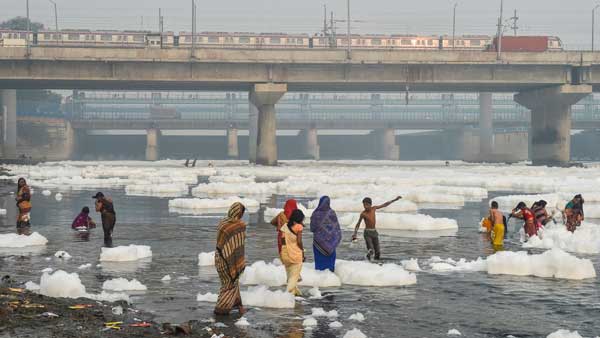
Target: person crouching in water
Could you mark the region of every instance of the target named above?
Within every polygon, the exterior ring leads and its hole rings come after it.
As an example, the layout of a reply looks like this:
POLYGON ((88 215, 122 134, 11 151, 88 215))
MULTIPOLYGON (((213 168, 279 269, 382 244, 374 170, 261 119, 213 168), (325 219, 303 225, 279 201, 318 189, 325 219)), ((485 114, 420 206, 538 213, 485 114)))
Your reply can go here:
POLYGON ((526 206, 525 202, 519 202, 515 209, 514 208, 512 212, 512 216, 520 219, 524 220, 524 229, 525 233, 528 237, 528 238, 533 236, 537 234, 537 231, 535 223, 535 216, 533 212, 526 206))
POLYGON ((285 267, 287 278, 287 291, 297 296, 301 296, 301 293, 297 286, 301 276, 302 265, 305 259, 302 239, 303 223, 305 217, 302 211, 296 208, 292 213, 287 225, 281 228, 283 235, 282 241, 281 260, 285 267))
POLYGON ((580 226, 584 218, 583 206, 584 202, 582 195, 578 194, 569 202, 567 204, 563 213, 566 222, 565 223, 568 231, 574 232, 578 226, 580 226))
POLYGON ((31 201, 31 191, 24 178, 18 178, 18 187, 17 194, 15 199, 18 210, 18 213, 16 222, 17 234, 20 235, 25 235, 29 236, 31 234, 30 213, 32 208, 31 201))
POLYGON ((489 211, 489 218, 491 221, 492 226, 492 230, 490 234, 494 251, 499 251, 503 250, 503 246, 505 235, 505 223, 503 214, 500 212, 498 203, 495 201, 491 201, 491 207, 489 211))
POLYGON ((544 226, 549 222, 551 218, 548 214, 547 210, 546 209, 547 203, 544 199, 539 201, 535 202, 532 207, 531 210, 534 214, 535 218, 536 229, 537 231, 544 226))
POLYGON ((112 199, 105 197, 102 192, 98 192, 93 198, 95 199, 95 210, 101 214, 101 217, 104 235, 104 243, 105 247, 112 247, 113 243, 112 240, 112 236, 114 228, 116 221, 116 215, 112 199))
POLYGON ((89 207, 85 206, 82 210, 80 214, 75 218, 72 224, 72 229, 75 230, 87 230, 95 228, 96 226, 95 222, 93 220, 89 215, 90 212, 89 207))

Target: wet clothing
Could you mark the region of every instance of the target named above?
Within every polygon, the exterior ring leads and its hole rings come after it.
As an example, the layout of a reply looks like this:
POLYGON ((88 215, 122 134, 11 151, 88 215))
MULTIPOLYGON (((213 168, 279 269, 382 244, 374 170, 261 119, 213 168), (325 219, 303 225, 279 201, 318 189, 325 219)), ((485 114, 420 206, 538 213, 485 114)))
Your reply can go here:
POLYGON ((503 249, 503 244, 505 236, 505 225, 503 224, 495 224, 491 233, 492 244, 495 251, 498 251, 503 249))
POLYGON ((85 228, 89 229, 91 228, 95 228, 95 223, 94 225, 93 221, 89 215, 89 214, 81 212, 76 218, 75 218, 72 224, 72 229, 76 229, 85 228))
POLYGON ((287 291, 297 296, 301 295, 300 291, 297 287, 300 277, 304 256, 303 251, 298 244, 298 240, 297 236, 303 229, 303 225, 296 223, 290 229, 287 225, 281 228, 284 235, 282 245, 282 249, 280 258, 286 269, 287 281, 287 291))
POLYGON ((373 229, 365 229, 363 234, 367 247, 368 252, 367 257, 370 261, 373 256, 375 260, 380 260, 380 247, 378 234, 377 230, 373 229))
POLYGON ((116 215, 113 203, 111 199, 103 197, 96 200, 96 211, 100 212, 101 214, 102 225, 104 234, 104 245, 107 247, 112 247, 113 243, 112 240, 112 236, 114 228, 116 221, 116 215))
POLYGON ((242 302, 239 284, 239 278, 246 267, 245 254, 246 225, 241 219, 245 208, 241 203, 237 202, 231 206, 227 216, 219 223, 217 231, 217 240, 215 258, 215 266, 221 282, 221 286, 216 306, 214 310, 215 314, 229 314, 233 307, 242 307, 242 302))
POLYGON ((545 207, 539 206, 535 206, 532 210, 535 216, 535 221, 537 230, 546 225, 548 221, 549 221, 547 212, 545 207))
POLYGON ((515 214, 515 216, 524 220, 525 221, 524 226, 525 233, 530 237, 531 237, 537 234, 537 229, 535 223, 535 216, 533 212, 528 208, 525 208, 515 214))
POLYGON ((281 251, 283 234, 281 231, 281 227, 287 224, 288 221, 291 216, 292 212, 297 209, 297 201, 293 199, 289 199, 291 200, 287 200, 284 206, 284 211, 279 213, 271 222, 272 225, 276 226, 277 230, 277 235, 278 253, 281 254, 281 251))
POLYGON ((17 202, 18 213, 16 222, 17 234, 21 235, 22 234, 27 235, 31 234, 30 214, 32 207, 30 200, 31 198, 31 192, 29 187, 26 183, 25 185, 19 188, 17 194, 16 198, 17 202))
POLYGON ((338 219, 335 211, 331 209, 329 197, 323 196, 320 201, 318 206, 312 214, 310 225, 310 229, 313 234, 313 244, 315 255, 315 269, 322 270, 328 269, 333 272, 335 267, 335 259, 336 249, 341 240, 342 234, 338 219))
POLYGON ((566 205, 565 210, 565 214, 566 220, 565 224, 569 232, 574 232, 578 226, 580 226, 584 218, 583 210, 582 206, 571 201, 566 205))

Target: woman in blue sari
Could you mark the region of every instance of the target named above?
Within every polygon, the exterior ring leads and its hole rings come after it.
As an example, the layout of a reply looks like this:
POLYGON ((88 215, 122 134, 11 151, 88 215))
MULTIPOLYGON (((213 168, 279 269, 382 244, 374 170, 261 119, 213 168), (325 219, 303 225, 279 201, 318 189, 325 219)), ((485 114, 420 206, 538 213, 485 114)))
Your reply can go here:
POLYGON ((336 213, 330 206, 330 198, 327 196, 322 196, 318 206, 312 214, 310 224, 310 229, 313 234, 313 247, 315 262, 315 268, 318 270, 329 270, 333 272, 335 269, 336 249, 340 242, 342 234, 336 213))

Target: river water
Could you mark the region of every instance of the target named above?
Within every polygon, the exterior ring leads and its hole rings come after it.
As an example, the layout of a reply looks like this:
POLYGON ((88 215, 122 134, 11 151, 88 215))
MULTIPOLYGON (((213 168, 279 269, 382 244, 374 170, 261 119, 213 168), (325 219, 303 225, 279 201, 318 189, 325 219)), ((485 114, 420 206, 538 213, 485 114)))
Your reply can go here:
MULTIPOLYGON (((362 287, 346 285, 335 288, 322 288, 323 299, 298 302, 294 309, 253 309, 245 316, 252 325, 240 335, 250 337, 342 337, 347 330, 358 328, 369 337, 446 337, 449 329, 458 329, 465 337, 543 337, 559 329, 577 330, 584 336, 600 335, 600 290, 597 278, 580 281, 486 274, 479 272, 436 273, 431 272, 417 272, 417 284, 404 287, 362 287), (319 325, 313 330, 303 330, 301 317, 310 314, 313 307, 339 311, 343 329, 330 329, 328 320, 319 319, 319 325), (349 321, 348 316, 360 311, 367 319, 363 322, 349 321)), ((148 287, 148 291, 131 297, 135 307, 154 313, 159 321, 181 322, 193 319, 211 319, 214 304, 196 302, 196 293, 217 292, 220 285, 214 267, 198 267, 197 254, 214 250, 215 226, 222 214, 189 217, 169 213, 167 198, 136 196, 126 196, 122 189, 103 191, 113 197, 117 212, 114 245, 135 244, 152 246, 153 261, 139 264, 107 264, 97 267, 102 240, 102 232, 97 228, 86 242, 71 234, 70 223, 83 205, 93 206, 92 190, 65 191, 61 202, 50 196, 34 195, 33 228, 50 240, 46 248, 26 253, 5 249, 0 252, 0 271, 24 282, 32 280, 38 283, 42 269, 49 267, 78 273, 89 292, 99 292, 103 281, 115 277, 136 278, 148 287), (50 257, 58 250, 67 250, 74 257, 65 261, 50 257), (92 262, 93 268, 78 271, 77 266, 92 262), (168 283, 161 282, 161 278, 169 273, 173 279, 168 283)), ((457 220, 460 230, 453 236, 434 237, 416 233, 381 235, 383 257, 386 261, 399 263, 402 259, 417 258, 424 261, 434 256, 474 259, 492 254, 490 244, 477 230, 478 222, 486 210, 487 199, 480 202, 469 202, 459 209, 427 209, 419 211, 436 217, 445 217, 457 220)), ((244 217, 249 223, 246 250, 249 263, 261 260, 270 261, 278 255, 272 227, 262 221, 262 215, 255 213, 244 217)), ((349 232, 344 232, 344 239, 338 250, 338 259, 361 260, 364 256, 363 243, 351 244, 349 232)), ((13 196, 7 193, 14 187, 7 185, 1 202, 8 210, 8 215, 0 218, 1 234, 14 231, 14 215, 13 196)), ((522 250, 515 229, 519 224, 513 223, 505 249, 515 251, 522 250)), ((285 196, 273 196, 262 206, 281 207, 285 196)), ((576 255, 592 259, 596 271, 600 271, 599 255, 576 255)), ((231 326, 238 316, 234 315, 224 323, 231 326)), ((490 192, 490 197, 508 193, 490 192)), ((308 252, 307 260, 312 262, 312 252, 308 252)), ((310 243, 308 233, 304 243, 310 243)))

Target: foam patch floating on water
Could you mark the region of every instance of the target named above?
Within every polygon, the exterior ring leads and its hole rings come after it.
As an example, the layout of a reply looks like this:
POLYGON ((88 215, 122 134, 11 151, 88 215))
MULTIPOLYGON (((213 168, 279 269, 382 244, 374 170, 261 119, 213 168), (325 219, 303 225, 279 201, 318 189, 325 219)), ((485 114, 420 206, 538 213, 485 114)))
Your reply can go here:
POLYGON ((162 280, 160 281, 167 282, 172 280, 170 279, 172 279, 170 275, 166 275, 160 279, 162 280))
POLYGON ((40 285, 34 282, 30 281, 29 281, 25 283, 25 287, 26 289, 34 292, 38 292, 40 289, 40 285))
POLYGON ((306 329, 311 329, 316 326, 317 326, 318 323, 316 319, 312 317, 308 316, 310 317, 305 318, 302 324, 306 329))
POLYGON ((334 321, 329 324, 329 327, 334 329, 338 329, 343 327, 343 324, 341 322, 337 321, 334 321))
POLYGON ((292 294, 285 291, 278 290, 276 291, 271 291, 265 286, 258 286, 254 287, 251 287, 246 290, 241 292, 242 299, 244 305, 269 308, 294 308, 295 304, 295 298, 292 294))
POLYGON ((50 196, 52 194, 50 190, 43 190, 42 193, 43 196, 50 196))
POLYGON ((152 257, 152 252, 150 246, 138 245, 132 245, 126 246, 120 246, 112 248, 101 248, 100 261, 113 262, 127 262, 139 260, 148 258, 152 257))
POLYGON ((360 261, 353 261, 337 260, 335 274, 339 277, 343 284, 366 286, 403 286, 415 284, 417 283, 416 275, 407 271, 397 264, 385 264, 381 265, 360 261))
POLYGON ((572 331, 572 332, 568 330, 560 329, 548 335, 546 338, 584 338, 576 331, 572 331))
POLYGON ((456 329, 450 329, 447 334, 447 335, 452 336, 460 336, 462 335, 461 332, 456 329))
POLYGON ((91 263, 87 263, 87 264, 80 265, 78 268, 79 270, 83 270, 86 269, 91 268, 92 264, 91 263))
POLYGON ((215 251, 211 251, 213 252, 203 252, 198 255, 198 266, 214 266, 215 264, 215 251))
POLYGON ((30 235, 18 235, 13 233, 7 234, 0 234, 0 248, 20 248, 34 246, 43 246, 47 244, 48 240, 37 232, 34 232, 30 235))
POLYGON ((216 303, 218 299, 218 295, 213 293, 207 292, 209 293, 204 294, 200 293, 197 294, 197 301, 199 302, 203 302, 216 303))
POLYGON ((354 314, 352 314, 349 318, 349 320, 353 320, 356 321, 361 322, 365 320, 365 318, 363 314, 359 312, 358 312, 354 314))
POLYGON ((258 201, 254 199, 234 197, 230 197, 228 198, 219 198, 215 199, 203 198, 186 198, 174 199, 169 201, 169 210, 178 213, 194 213, 199 212, 204 213, 211 210, 218 209, 218 210, 227 209, 233 204, 237 202, 241 203, 251 212, 257 211, 260 205, 258 201))
POLYGON ((587 222, 583 222, 572 234, 563 224, 548 224, 543 228, 539 230, 538 235, 534 236, 522 245, 525 248, 540 248, 547 249, 558 248, 570 252, 588 254, 596 254, 600 253, 600 225, 587 222))
MULTIPOLYGON (((445 218, 435 218, 428 215, 418 214, 400 214, 382 213, 377 215, 377 225, 378 229, 382 229, 414 231, 426 231, 449 230, 459 229, 456 220, 445 218)), ((354 228, 360 215, 349 214, 339 218, 340 223, 349 228, 354 228)))
POLYGON ((345 338, 367 338, 367 336, 358 329, 355 328, 351 330, 346 332, 346 334, 342 337, 345 338))
MULTIPOLYGON (((273 287, 286 285, 287 279, 284 266, 271 263, 267 263, 263 261, 257 261, 246 268, 240 279, 241 283, 247 285, 264 285, 273 287)), ((342 284, 339 278, 335 274, 328 270, 320 271, 314 269, 314 264, 310 263, 304 263, 301 273, 302 281, 298 284, 302 286, 325 287, 336 287, 342 284)))
POLYGON ((68 252, 64 251, 58 251, 53 255, 57 258, 62 259, 70 259, 72 257, 68 252))
POLYGON ((245 317, 241 317, 241 318, 233 324, 236 326, 241 327, 246 327, 251 325, 245 317))
POLYGON ((102 288, 105 290, 121 292, 124 291, 146 291, 148 288, 136 279, 133 279, 130 281, 124 278, 117 278, 115 279, 108 280, 103 283, 102 288))
POLYGON ((322 308, 313 308, 311 309, 312 313, 312 317, 321 317, 334 318, 338 317, 338 313, 336 310, 326 311, 322 308))
POLYGON ((62 270, 58 270, 52 274, 46 273, 43 274, 40 281, 40 285, 39 293, 43 295, 51 297, 74 298, 85 297, 87 293, 85 287, 82 283, 77 273, 68 273, 62 270))

